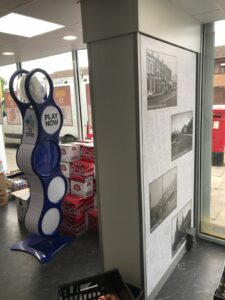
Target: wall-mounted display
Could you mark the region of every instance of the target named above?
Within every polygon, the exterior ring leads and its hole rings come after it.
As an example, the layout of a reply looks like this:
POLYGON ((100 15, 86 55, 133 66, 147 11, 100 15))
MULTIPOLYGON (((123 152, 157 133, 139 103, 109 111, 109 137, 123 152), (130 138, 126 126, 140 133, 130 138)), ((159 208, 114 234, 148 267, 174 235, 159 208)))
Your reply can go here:
POLYGON ((172 234, 171 238, 172 244, 171 246, 172 250, 172 256, 174 256, 180 248, 181 247, 185 240, 187 231, 191 228, 192 205, 192 200, 190 200, 173 218, 171 222, 172 234))
POLYGON ((151 183, 149 185, 150 218, 150 230, 153 231, 177 206, 177 170, 178 169, 174 168, 151 183))
POLYGON ((177 57, 164 53, 147 49, 146 54, 146 72, 147 72, 146 76, 147 82, 147 110, 152 109, 168 107, 177 105, 177 57))
MULTIPOLYGON (((139 39, 140 63, 139 68, 140 100, 139 106, 140 112, 140 143, 141 165, 142 195, 144 235, 144 245, 147 297, 151 295, 165 274, 182 252, 178 250, 180 239, 175 247, 173 253, 177 251, 177 255, 171 255, 171 227, 173 217, 186 205, 189 200, 194 198, 194 169, 195 153, 194 149, 195 137, 195 115, 196 93, 196 53, 186 50, 174 45, 140 34, 139 39)), ((190 205, 193 206, 193 200, 190 205)))
POLYGON ((175 114, 171 116, 171 159, 174 160, 187 152, 192 150, 193 130, 193 111, 189 111, 183 113, 175 114))

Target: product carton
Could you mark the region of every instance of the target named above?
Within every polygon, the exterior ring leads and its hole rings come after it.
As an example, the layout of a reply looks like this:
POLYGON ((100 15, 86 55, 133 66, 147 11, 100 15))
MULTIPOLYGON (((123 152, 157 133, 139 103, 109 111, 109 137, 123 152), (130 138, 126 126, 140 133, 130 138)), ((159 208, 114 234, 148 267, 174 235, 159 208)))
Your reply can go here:
POLYGON ((83 214, 73 218, 63 217, 62 222, 60 226, 60 233, 61 233, 67 236, 74 237, 78 237, 83 234, 86 230, 86 224, 85 215, 83 214))
POLYGON ((97 232, 98 230, 98 209, 94 208, 96 209, 93 209, 89 210, 88 215, 88 228, 89 230, 97 232))
POLYGON ((84 198, 84 212, 87 213, 92 209, 94 208, 94 195, 93 195, 89 197, 88 196, 85 200, 84 198))
POLYGON ((0 207, 8 204, 8 198, 6 193, 1 195, 0 196, 0 207))
POLYGON ((61 160, 60 164, 60 168, 63 175, 67 178, 69 178, 71 173, 72 163, 73 162, 62 162, 61 160))
POLYGON ((11 193, 16 199, 17 212, 17 216, 19 221, 24 222, 25 220, 26 213, 28 209, 29 203, 30 193, 30 189, 28 188, 27 188, 11 193))
POLYGON ((5 178, 4 173, 0 173, 0 195, 7 193, 6 192, 6 182, 5 178))
POLYGON ((70 178, 66 178, 67 188, 66 193, 69 194, 70 194, 70 178))
POLYGON ((74 178, 72 175, 71 180, 71 184, 70 186, 71 194, 75 195, 79 197, 86 198, 93 195, 93 179, 91 178, 82 180, 84 181, 77 181, 76 176, 74 178))
POLYGON ((80 158, 80 145, 78 144, 73 143, 69 143, 67 144, 60 144, 61 157, 61 161, 66 162, 72 162, 72 161, 80 158))
POLYGON ((84 213, 84 201, 81 197, 77 197, 77 196, 71 194, 67 194, 64 198, 61 208, 63 216, 73 218, 84 213))
POLYGON ((80 145, 80 157, 83 161, 84 160, 88 161, 93 162, 95 161, 94 154, 94 144, 92 143, 87 143, 89 144, 84 144, 80 145))
POLYGON ((88 178, 93 178, 94 174, 94 164, 95 163, 81 160, 76 160, 71 163, 71 168, 70 173, 74 180, 81 181, 83 181, 88 178))

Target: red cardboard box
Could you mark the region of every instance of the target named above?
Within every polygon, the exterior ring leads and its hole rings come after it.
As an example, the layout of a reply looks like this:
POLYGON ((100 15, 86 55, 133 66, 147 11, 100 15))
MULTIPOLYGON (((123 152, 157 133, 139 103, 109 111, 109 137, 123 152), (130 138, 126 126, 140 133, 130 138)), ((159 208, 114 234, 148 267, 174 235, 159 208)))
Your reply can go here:
POLYGON ((84 200, 84 212, 86 213, 90 210, 94 208, 94 195, 89 197, 85 199, 84 200))
POLYGON ((70 194, 70 179, 69 178, 65 178, 67 183, 67 188, 66 193, 69 194, 70 194))
POLYGON ((79 144, 69 143, 67 144, 60 144, 61 157, 61 161, 66 162, 70 162, 72 161, 80 158, 80 146, 79 144))
POLYGON ((72 237, 77 237, 83 234, 86 230, 86 226, 85 215, 83 214, 74 218, 69 218, 64 216, 62 222, 60 226, 60 233, 72 237))
POLYGON ((71 194, 67 194, 64 198, 61 208, 63 216, 73 218, 84 213, 84 200, 80 197, 75 196, 71 194))
POLYGON ((88 178, 91 177, 93 178, 94 174, 94 164, 95 163, 86 161, 80 160, 76 160, 71 163, 71 167, 70 174, 73 179, 79 181, 83 181, 88 178))
POLYGON ((93 195, 93 180, 92 178, 88 178, 82 181, 77 181, 76 178, 77 178, 76 176, 72 176, 71 179, 70 189, 71 193, 72 194, 79 197, 86 198, 93 195))
POLYGON ((80 155, 81 159, 88 161, 93 162, 95 161, 94 154, 94 144, 92 143, 88 143, 90 144, 86 144, 80 145, 80 155))
POLYGON ((94 208, 96 209, 91 209, 88 213, 88 229, 89 229, 96 232, 97 230, 98 232, 98 209, 94 208))
POLYGON ((96 179, 94 177, 93 182, 93 190, 95 194, 96 192, 96 179))

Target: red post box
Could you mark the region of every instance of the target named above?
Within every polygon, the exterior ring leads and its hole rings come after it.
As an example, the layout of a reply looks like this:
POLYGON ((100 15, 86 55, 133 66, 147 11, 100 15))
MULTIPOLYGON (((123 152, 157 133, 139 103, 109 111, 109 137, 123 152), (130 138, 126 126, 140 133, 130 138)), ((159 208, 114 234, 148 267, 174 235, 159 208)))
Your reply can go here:
POLYGON ((225 139, 225 105, 213 105, 213 113, 212 134, 212 165, 220 166, 224 165, 224 159, 225 139))

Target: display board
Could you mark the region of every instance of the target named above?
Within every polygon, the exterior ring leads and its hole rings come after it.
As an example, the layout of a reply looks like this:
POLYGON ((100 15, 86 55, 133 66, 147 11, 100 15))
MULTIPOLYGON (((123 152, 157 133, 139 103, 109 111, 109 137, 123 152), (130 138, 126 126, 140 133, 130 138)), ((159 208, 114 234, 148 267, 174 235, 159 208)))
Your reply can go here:
POLYGON ((3 95, 3 91, 1 81, 0 82, 0 124, 3 124, 3 118, 2 105, 3 95))
POLYGON ((5 105, 7 117, 7 123, 10 125, 21 125, 21 121, 20 112, 17 106, 13 100, 9 92, 6 92, 4 93, 5 105))
POLYGON ((139 79, 141 96, 140 101, 140 121, 142 177, 142 186, 144 237, 145 266, 147 290, 148 297, 154 289, 184 246, 185 232, 192 226, 193 218, 194 174, 194 148, 196 85, 196 54, 180 48, 146 36, 140 35, 139 44, 140 55, 139 68, 140 75, 139 79))
POLYGON ((72 126, 73 124, 73 119, 71 105, 71 93, 69 84, 64 86, 55 86, 54 89, 54 98, 56 103, 58 104, 62 111, 63 115, 63 126, 72 126))

